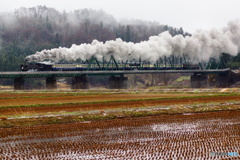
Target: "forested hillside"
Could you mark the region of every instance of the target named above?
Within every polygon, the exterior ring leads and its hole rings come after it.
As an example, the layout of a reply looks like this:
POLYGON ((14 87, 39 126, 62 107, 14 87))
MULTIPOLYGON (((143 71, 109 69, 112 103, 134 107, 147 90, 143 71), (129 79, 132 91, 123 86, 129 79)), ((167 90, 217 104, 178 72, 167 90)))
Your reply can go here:
POLYGON ((18 9, 13 13, 0 13, 0 71, 14 71, 19 70, 20 63, 23 63, 26 56, 33 54, 37 51, 59 47, 69 47, 73 44, 91 43, 94 39, 105 42, 105 41, 120 38, 125 41, 130 42, 139 42, 148 39, 150 36, 157 35, 162 32, 169 31, 172 36, 179 34, 190 35, 181 28, 175 28, 167 25, 163 25, 155 22, 149 22, 138 20, 123 20, 119 21, 109 14, 108 14, 101 10, 81 9, 70 12, 63 11, 59 11, 53 8, 49 8, 45 6, 38 6, 31 8, 22 8, 18 9))

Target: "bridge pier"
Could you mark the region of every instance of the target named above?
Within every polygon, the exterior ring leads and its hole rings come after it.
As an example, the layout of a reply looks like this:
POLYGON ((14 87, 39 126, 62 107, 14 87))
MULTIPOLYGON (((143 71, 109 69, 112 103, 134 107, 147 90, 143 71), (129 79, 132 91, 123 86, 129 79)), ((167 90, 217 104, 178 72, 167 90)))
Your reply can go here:
POLYGON ((218 81, 217 86, 219 88, 223 88, 231 86, 230 85, 231 76, 231 72, 229 71, 230 72, 220 73, 218 74, 217 79, 217 83, 218 81))
POLYGON ((208 74, 208 83, 209 87, 214 87, 218 86, 218 74, 208 74))
POLYGON ((204 73, 194 73, 191 77, 191 88, 204 88, 208 87, 208 75, 204 73))
POLYGON ((22 77, 16 77, 18 78, 14 78, 14 90, 23 90, 24 88, 24 78, 22 77))
POLYGON ((85 75, 81 76, 78 76, 72 77, 72 89, 89 89, 89 80, 87 76, 85 75))
POLYGON ((46 88, 49 89, 57 89, 57 82, 56 77, 46 77, 46 88))
POLYGON ((127 87, 127 82, 128 78, 126 77, 124 77, 124 75, 119 76, 121 77, 111 76, 109 79, 109 88, 112 89, 126 89, 127 87))
POLYGON ((223 88, 228 87, 230 86, 231 76, 231 72, 229 71, 225 72, 211 74, 213 73, 194 73, 191 77, 191 88, 201 88, 212 87, 223 88))

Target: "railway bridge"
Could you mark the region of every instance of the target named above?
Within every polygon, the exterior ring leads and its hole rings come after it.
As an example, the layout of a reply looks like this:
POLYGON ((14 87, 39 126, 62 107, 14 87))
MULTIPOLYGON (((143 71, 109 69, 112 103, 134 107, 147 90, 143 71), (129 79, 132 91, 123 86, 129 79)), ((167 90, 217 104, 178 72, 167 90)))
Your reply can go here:
POLYGON ((231 69, 207 69, 205 70, 118 70, 84 71, 49 71, 27 72, 0 72, 0 78, 10 78, 14 79, 14 90, 23 90, 26 77, 27 78, 46 78, 46 89, 57 89, 57 77, 72 77, 72 89, 89 89, 89 81, 88 76, 109 76, 109 89, 123 89, 127 87, 127 83, 128 79, 125 75, 130 74, 151 74, 174 73, 191 73, 191 86, 189 87, 195 88, 199 88, 211 86, 220 87, 228 87, 230 83, 231 75, 231 69))

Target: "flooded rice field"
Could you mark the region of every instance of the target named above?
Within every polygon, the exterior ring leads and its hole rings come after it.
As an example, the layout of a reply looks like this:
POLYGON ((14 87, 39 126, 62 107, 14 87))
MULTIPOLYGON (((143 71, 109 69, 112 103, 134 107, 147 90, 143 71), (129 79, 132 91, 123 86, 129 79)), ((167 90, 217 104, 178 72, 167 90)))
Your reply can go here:
POLYGON ((240 111, 223 111, 221 112, 215 112, 174 115, 164 115, 134 118, 129 118, 101 121, 88 121, 76 123, 49 125, 34 126, 30 127, 0 128, 0 159, 47 159, 51 160, 60 159, 147 159, 240 159, 240 111))

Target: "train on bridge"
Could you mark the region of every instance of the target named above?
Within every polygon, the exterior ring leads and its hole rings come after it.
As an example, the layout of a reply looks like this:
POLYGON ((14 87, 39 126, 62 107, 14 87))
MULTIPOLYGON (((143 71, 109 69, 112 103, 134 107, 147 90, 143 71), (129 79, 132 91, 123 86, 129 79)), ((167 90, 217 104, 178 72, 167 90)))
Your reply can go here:
POLYGON ((173 56, 160 58, 153 63, 154 62, 146 61, 142 61, 140 57, 139 60, 124 61, 126 62, 120 61, 116 61, 116 60, 112 55, 111 57, 107 62, 103 57, 103 61, 99 61, 96 57, 92 57, 91 59, 84 61, 79 62, 81 63, 54 63, 49 61, 41 62, 26 62, 20 66, 21 71, 95 71, 102 70, 100 71, 109 70, 196 70, 201 69, 199 70, 214 69, 222 69, 226 68, 226 65, 221 59, 219 60, 212 58, 207 63, 202 62, 198 62, 194 63, 189 59, 185 57, 177 57, 173 56))
POLYGON ((160 65, 148 63, 143 64, 139 62, 119 63, 114 64, 94 63, 77 63, 71 64, 42 62, 31 62, 33 63, 25 64, 21 65, 21 71, 86 71, 91 70, 89 71, 106 70, 172 70, 170 69, 178 70, 197 69, 199 69, 199 65, 195 64, 186 64, 171 66, 173 65, 160 65))

